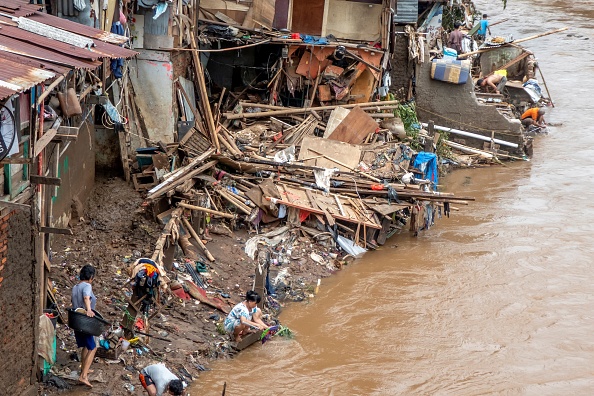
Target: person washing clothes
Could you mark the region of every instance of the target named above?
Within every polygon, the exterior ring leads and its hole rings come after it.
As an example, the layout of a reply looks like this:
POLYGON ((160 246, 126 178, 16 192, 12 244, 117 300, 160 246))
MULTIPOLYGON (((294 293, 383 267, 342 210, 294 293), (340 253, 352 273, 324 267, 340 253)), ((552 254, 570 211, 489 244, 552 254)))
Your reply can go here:
MULTIPOLYGON (((96 303, 96 297, 92 290, 92 283, 95 277, 96 271, 92 265, 86 265, 81 268, 79 276, 80 282, 73 287, 71 296, 72 304, 74 310, 81 309, 85 310, 87 316, 94 317, 94 311, 96 303)), ((81 374, 78 381, 89 387, 93 387, 89 381, 88 376, 96 351, 96 344, 94 336, 74 330, 77 346, 82 349, 81 354, 81 374)))
POLYGON ((233 337, 236 342, 240 342, 243 336, 251 332, 251 329, 256 329, 263 330, 270 327, 262 321, 262 311, 256 306, 261 300, 260 295, 254 291, 248 291, 244 301, 236 305, 227 316, 224 322, 224 327, 226 332, 233 336, 233 337))
POLYGON ((526 128, 532 125, 542 128, 542 127, 546 127, 546 123, 544 119, 544 115, 546 112, 545 108, 541 108, 535 107, 536 108, 531 108, 525 111, 520 118, 522 123, 526 128))
POLYGON ((184 393, 184 383, 175 375, 162 363, 150 365, 141 370, 139 376, 139 380, 149 396, 162 396, 168 393, 168 394, 176 396, 182 396, 184 393))

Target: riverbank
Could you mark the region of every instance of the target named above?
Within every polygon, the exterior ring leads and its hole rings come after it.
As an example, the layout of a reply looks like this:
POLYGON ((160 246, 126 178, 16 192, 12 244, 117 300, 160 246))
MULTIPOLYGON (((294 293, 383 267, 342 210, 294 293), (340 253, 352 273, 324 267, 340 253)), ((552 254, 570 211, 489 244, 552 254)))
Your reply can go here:
MULTIPOLYGON (((97 276, 93 289, 98 298, 97 309, 109 322, 121 324, 131 291, 127 285, 128 275, 126 269, 138 258, 152 255, 154 244, 161 232, 161 227, 142 208, 143 199, 129 184, 118 178, 98 180, 86 209, 80 213, 72 227, 74 236, 62 236, 55 241, 51 257, 54 293, 63 313, 70 305, 71 288, 77 283, 78 272, 84 264, 93 264, 97 269, 97 276)), ((238 352, 228 336, 220 334, 217 328, 225 317, 224 313, 194 299, 184 301, 178 297, 167 294, 164 307, 152 321, 150 333, 163 339, 151 338, 148 347, 139 346, 121 354, 118 360, 97 358, 93 366, 94 372, 90 378, 94 387, 90 394, 128 395, 129 384, 138 387, 136 371, 153 362, 161 360, 189 383, 207 368, 211 360, 231 357, 238 352)), ((208 249, 218 260, 207 264, 207 272, 202 273, 207 283, 207 294, 219 297, 229 308, 241 301, 247 290, 251 290, 257 264, 244 253, 245 241, 252 236, 240 228, 229 235, 210 233, 212 240, 207 242, 208 249)), ((290 259, 282 265, 285 275, 283 279, 277 279, 277 299, 267 300, 276 310, 266 307, 265 312, 274 316, 286 301, 300 301, 313 297, 313 285, 320 279, 328 276, 337 270, 346 261, 338 260, 324 266, 310 258, 312 251, 325 255, 330 249, 316 243, 306 235, 297 236, 290 259)), ((76 378, 80 367, 72 330, 63 324, 57 324, 57 362, 53 370, 56 375, 63 378, 76 378)), ((179 264, 178 270, 168 271, 170 279, 180 279, 186 274, 180 270, 186 260, 179 248, 175 255, 175 262, 179 264)), ((47 395, 57 394, 58 389, 48 385, 44 389, 47 395)), ((69 379, 74 392, 86 388, 69 379)), ((273 269, 272 273, 277 277, 279 270, 273 269)))

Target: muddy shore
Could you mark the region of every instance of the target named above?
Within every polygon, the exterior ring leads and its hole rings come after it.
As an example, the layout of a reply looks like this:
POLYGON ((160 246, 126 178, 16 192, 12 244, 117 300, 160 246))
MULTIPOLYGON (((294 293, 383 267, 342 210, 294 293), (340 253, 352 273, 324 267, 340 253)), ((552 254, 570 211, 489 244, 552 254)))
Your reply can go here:
MULTIPOLYGON (((97 276, 92 288, 97 297, 97 309, 106 319, 115 324, 121 323, 131 290, 128 284, 127 267, 138 258, 151 256, 162 228, 144 208, 142 196, 120 178, 97 179, 93 194, 83 209, 78 208, 77 218, 72 219, 73 236, 61 236, 54 241, 51 258, 52 266, 52 280, 58 304, 63 313, 70 305, 71 288, 78 282, 79 269, 86 264, 93 264, 97 269, 97 276)), ((90 379, 94 387, 90 389, 78 384, 76 380, 80 365, 72 330, 62 323, 57 326, 57 361, 52 371, 71 386, 71 390, 59 389, 47 383, 41 392, 46 395, 63 394, 119 395, 141 394, 136 371, 149 364, 160 361, 165 363, 188 383, 199 380, 200 372, 207 369, 213 359, 229 358, 238 353, 229 337, 217 331, 217 324, 223 321, 226 314, 195 300, 184 301, 166 292, 161 311, 152 319, 150 333, 170 341, 151 338, 147 347, 140 345, 121 354, 117 360, 96 358, 90 379)), ((292 232, 290 258, 269 271, 276 289, 275 299, 268 302, 277 310, 264 309, 271 321, 285 303, 313 298, 313 286, 318 279, 328 276, 345 264, 345 260, 333 259, 330 253, 337 252, 329 243, 318 243, 305 232, 295 228, 292 232), (312 253, 318 253, 325 260, 321 263, 312 260, 312 253)), ((207 263, 207 272, 203 274, 208 285, 207 293, 220 298, 231 307, 240 301, 253 284, 257 258, 252 261, 244 251, 245 241, 254 235, 241 228, 228 235, 210 233, 212 240, 206 245, 216 259, 216 263, 207 263)), ((178 247, 174 257, 178 268, 167 274, 173 280, 182 275, 186 259, 178 247)))

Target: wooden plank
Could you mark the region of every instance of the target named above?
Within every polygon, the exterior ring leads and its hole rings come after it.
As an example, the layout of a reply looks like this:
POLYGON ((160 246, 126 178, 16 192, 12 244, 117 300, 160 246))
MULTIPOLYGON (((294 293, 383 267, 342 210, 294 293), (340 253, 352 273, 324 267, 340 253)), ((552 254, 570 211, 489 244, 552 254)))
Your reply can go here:
POLYGON ((9 201, 0 200, 0 208, 5 207, 10 209, 23 210, 30 210, 32 206, 28 205, 9 201))
POLYGON ((42 135, 42 137, 35 142, 35 149, 33 157, 37 157, 45 148, 52 140, 54 138, 58 131, 55 129, 50 129, 42 135))
POLYGON ((219 11, 218 10, 215 14, 215 17, 220 20, 231 25, 239 26, 240 24, 232 18, 226 15, 219 11))
POLYGON ((57 186, 61 186, 61 178, 55 177, 47 177, 35 175, 30 175, 29 178, 31 183, 34 184, 52 185, 57 186))
POLYGON ((300 160, 304 160, 303 165, 322 167, 325 168, 337 168, 344 172, 356 167, 360 161, 361 153, 361 147, 342 142, 335 140, 331 140, 310 136, 305 136, 301 143, 301 147, 298 158, 300 160), (307 158, 315 157, 319 155, 324 155, 341 161, 345 164, 343 166, 324 157, 306 160, 307 158))
POLYGON ((71 229, 64 228, 48 227, 41 227, 40 230, 41 233, 61 234, 64 235, 73 235, 73 233, 71 229))
POLYGON ((245 22, 243 27, 255 28, 260 26, 257 25, 262 25, 268 28, 272 28, 274 22, 275 10, 275 0, 253 0, 251 8, 252 12, 251 18, 254 23, 252 26, 245 26, 245 22))
POLYGON ((294 32, 305 34, 320 36, 322 32, 325 0, 300 0, 298 1, 293 1, 291 24, 290 29, 294 32))
MULTIPOLYGON (((283 204, 289 207, 293 207, 315 213, 321 214, 325 214, 325 211, 320 209, 316 209, 302 205, 282 200, 275 199, 275 203, 279 204, 283 204)), ((352 219, 352 218, 336 214, 331 217, 341 220, 353 223, 358 223, 361 222, 357 219, 352 219)), ((382 227, 374 223, 370 223, 362 223, 369 227, 378 229, 382 227)), ((264 197, 270 201, 272 197, 264 197)), ((321 207, 320 201, 318 204, 321 207)))
POLYGON ((353 144, 362 144, 367 136, 371 133, 375 132, 379 126, 379 124, 373 120, 373 118, 366 113, 358 106, 353 108, 350 112, 336 128, 332 134, 327 139, 340 141, 353 144))
POLYGON ((30 158, 25 158, 19 157, 17 158, 4 158, 4 159, 0 161, 0 165, 11 164, 31 164, 31 162, 32 162, 30 158))
POLYGON ((51 271, 51 262, 46 252, 44 252, 44 262, 45 266, 48 271, 51 271))
POLYGON ((392 222, 390 218, 383 217, 382 222, 382 226, 378 236, 377 237, 376 241, 379 245, 383 245, 386 241, 388 237, 388 232, 390 228, 390 226, 392 222))

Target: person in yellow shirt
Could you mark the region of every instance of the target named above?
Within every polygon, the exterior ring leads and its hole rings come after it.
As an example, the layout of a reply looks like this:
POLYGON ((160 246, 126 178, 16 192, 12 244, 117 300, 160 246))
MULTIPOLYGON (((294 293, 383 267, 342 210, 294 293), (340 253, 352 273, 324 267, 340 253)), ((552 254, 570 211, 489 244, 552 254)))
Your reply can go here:
POLYGON ((520 118, 523 125, 526 127, 533 125, 540 127, 545 127, 546 123, 544 119, 544 115, 546 111, 542 106, 541 108, 535 107, 536 108, 531 108, 525 111, 520 118))

